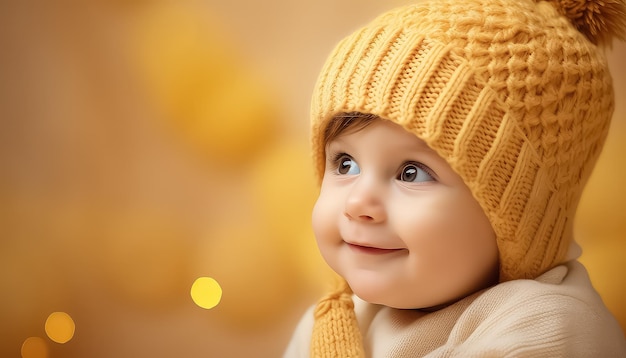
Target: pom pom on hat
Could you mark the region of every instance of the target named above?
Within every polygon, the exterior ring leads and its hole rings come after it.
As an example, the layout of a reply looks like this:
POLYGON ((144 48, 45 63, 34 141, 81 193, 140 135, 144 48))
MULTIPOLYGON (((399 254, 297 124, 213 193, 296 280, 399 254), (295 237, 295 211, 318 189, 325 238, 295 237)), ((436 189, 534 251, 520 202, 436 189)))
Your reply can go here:
POLYGON ((603 44, 608 43, 615 37, 624 40, 626 35, 625 6, 624 0, 548 0, 557 8, 559 12, 569 18, 572 23, 581 33, 585 34, 590 41, 596 44, 603 44))

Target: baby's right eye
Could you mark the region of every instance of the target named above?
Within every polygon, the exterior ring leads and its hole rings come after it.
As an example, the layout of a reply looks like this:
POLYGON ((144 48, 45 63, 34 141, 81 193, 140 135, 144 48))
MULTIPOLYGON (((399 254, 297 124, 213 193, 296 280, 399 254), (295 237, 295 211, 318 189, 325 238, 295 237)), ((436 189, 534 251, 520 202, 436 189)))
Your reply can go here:
POLYGON ((341 175, 355 175, 360 173, 360 169, 357 163, 347 154, 343 154, 337 157, 336 163, 337 169, 337 173, 341 175))

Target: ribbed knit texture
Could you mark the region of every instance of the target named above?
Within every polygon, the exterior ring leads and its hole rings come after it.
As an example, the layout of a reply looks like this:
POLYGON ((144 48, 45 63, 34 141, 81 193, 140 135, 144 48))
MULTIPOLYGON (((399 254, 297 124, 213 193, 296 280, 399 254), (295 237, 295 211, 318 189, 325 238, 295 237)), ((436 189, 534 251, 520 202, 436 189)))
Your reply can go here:
MULTIPOLYGON (((393 10, 380 16, 339 43, 323 67, 313 95, 311 116, 313 153, 319 178, 323 176, 325 155, 324 130, 334 116, 343 112, 359 112, 373 114, 398 124, 424 141, 449 163, 465 182, 486 214, 496 234, 500 257, 500 281, 536 277, 563 261, 570 243, 573 220, 579 198, 604 143, 614 107, 612 83, 605 58, 597 44, 608 43, 612 35, 624 35, 624 0, 604 1, 462 0, 432 0, 393 10), (585 16, 597 25, 591 31, 581 19, 585 16)), ((327 320, 320 313, 314 334, 336 334, 338 326, 357 327, 334 319, 327 320)), ((317 348, 312 348, 313 356, 326 356, 317 348)), ((344 357, 343 352, 331 356, 344 357)), ((348 314, 332 313, 338 317, 348 314)), ((333 343, 331 351, 339 348, 333 343)))
POLYGON ((329 358, 336 357, 355 358, 364 357, 362 338, 358 326, 354 309, 354 304, 351 297, 352 292, 345 281, 341 280, 336 290, 323 298, 319 301, 315 309, 314 314, 315 322, 313 330, 311 345, 311 357, 329 358))

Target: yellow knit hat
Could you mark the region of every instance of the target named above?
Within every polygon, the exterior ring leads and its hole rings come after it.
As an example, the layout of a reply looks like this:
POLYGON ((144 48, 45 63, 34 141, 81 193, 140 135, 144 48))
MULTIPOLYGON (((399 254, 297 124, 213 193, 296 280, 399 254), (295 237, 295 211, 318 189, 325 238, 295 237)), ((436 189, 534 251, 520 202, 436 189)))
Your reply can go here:
MULTIPOLYGON (((610 44, 613 35, 623 39, 626 26, 624 0, 591 1, 587 0, 432 0, 389 11, 340 42, 327 60, 314 91, 311 112, 313 153, 319 180, 323 176, 325 156, 324 131, 330 120, 341 112, 359 112, 373 114, 398 124, 424 141, 451 165, 463 179, 486 214, 496 234, 500 258, 500 281, 536 277, 563 261, 570 245, 573 219, 581 193, 604 143, 614 107, 612 82, 602 47, 610 44)), ((357 324, 342 321, 355 319, 349 303, 344 302, 350 288, 344 286, 342 295, 328 295, 318 306, 311 350, 313 356, 354 356, 363 356, 357 324), (340 333, 347 327, 358 332, 340 333)))

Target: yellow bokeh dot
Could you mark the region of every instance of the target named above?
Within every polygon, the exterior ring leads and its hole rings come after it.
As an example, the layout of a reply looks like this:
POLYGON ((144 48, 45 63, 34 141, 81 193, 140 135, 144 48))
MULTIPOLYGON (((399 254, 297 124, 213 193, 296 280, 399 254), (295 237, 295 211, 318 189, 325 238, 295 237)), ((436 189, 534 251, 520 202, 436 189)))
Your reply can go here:
POLYGON ((75 331, 75 325, 73 320, 67 313, 63 312, 54 312, 50 314, 45 323, 45 329, 46 333, 51 340, 58 343, 65 343, 72 339, 75 331))
POLYGON ((40 337, 28 337, 23 343, 21 349, 21 358, 48 358, 48 349, 45 341, 40 337))
POLYGON ((216 306, 220 302, 222 295, 222 290, 220 286, 216 280, 212 278, 208 277, 201 277, 195 280, 191 288, 191 296, 194 302, 199 306, 206 309, 210 309, 216 306))

